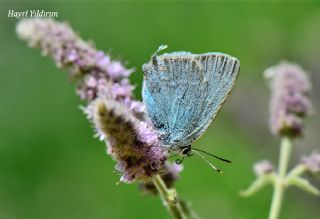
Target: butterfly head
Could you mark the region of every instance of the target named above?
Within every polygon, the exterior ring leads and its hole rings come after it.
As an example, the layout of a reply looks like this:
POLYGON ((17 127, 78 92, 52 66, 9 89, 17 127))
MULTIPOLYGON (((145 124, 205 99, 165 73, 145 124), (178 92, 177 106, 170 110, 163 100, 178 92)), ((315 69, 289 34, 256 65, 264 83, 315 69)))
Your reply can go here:
POLYGON ((192 156, 191 152, 192 150, 191 145, 186 145, 188 146, 180 146, 179 148, 179 152, 180 156, 185 157, 187 157, 192 156))

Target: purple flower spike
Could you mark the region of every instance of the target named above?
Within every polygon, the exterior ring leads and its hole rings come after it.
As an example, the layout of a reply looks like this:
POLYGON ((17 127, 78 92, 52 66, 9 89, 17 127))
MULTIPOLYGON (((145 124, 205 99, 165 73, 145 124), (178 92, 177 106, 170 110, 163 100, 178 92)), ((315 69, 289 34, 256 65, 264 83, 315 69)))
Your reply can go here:
POLYGON ((316 152, 314 152, 310 155, 302 158, 301 162, 310 172, 315 173, 320 173, 320 153, 316 152))
POLYGON ((144 122, 139 120, 122 104, 111 99, 106 98, 105 100, 98 99, 91 104, 87 111, 89 111, 89 117, 93 117, 93 122, 101 139, 103 139, 107 142, 108 148, 108 152, 117 162, 116 169, 122 173, 121 181, 129 183, 139 180, 147 180, 165 169, 166 154, 160 145, 157 134, 144 122))
POLYGON ((271 88, 272 94, 270 112, 270 120, 271 132, 275 135, 294 137, 302 136, 304 126, 303 119, 310 112, 312 105, 308 96, 311 89, 309 78, 301 67, 295 64, 283 62, 276 66, 267 69, 265 73, 266 78, 271 79, 271 88))
POLYGON ((82 99, 90 101, 94 99, 100 95, 105 93, 104 89, 104 85, 108 83, 118 83, 118 90, 123 90, 127 91, 124 96, 131 97, 133 88, 129 89, 127 84, 122 82, 123 78, 127 78, 134 71, 131 69, 126 69, 121 62, 111 60, 111 58, 103 52, 98 50, 90 43, 84 41, 76 34, 74 32, 68 24, 57 22, 51 19, 24 19, 17 24, 17 33, 20 38, 27 41, 31 47, 36 47, 41 49, 43 54, 50 56, 53 58, 57 66, 63 68, 69 68, 71 79, 80 79, 77 92, 82 99), (124 88, 120 88, 123 84, 124 88))

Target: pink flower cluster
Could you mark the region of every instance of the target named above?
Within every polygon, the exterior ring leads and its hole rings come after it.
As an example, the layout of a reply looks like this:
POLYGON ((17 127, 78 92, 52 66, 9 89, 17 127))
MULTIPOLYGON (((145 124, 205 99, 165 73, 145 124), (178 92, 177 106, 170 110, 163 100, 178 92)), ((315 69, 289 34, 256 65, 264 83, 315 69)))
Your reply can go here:
POLYGON ((308 170, 313 173, 320 173, 320 153, 316 152, 314 152, 308 156, 303 157, 301 161, 302 163, 307 169, 308 170))
POLYGON ((141 121, 131 114, 124 105, 112 99, 107 98, 103 99, 98 99, 92 102, 91 105, 93 112, 93 121, 96 126, 100 138, 105 140, 109 146, 107 152, 109 154, 117 161, 116 169, 123 174, 121 178, 122 182, 132 182, 137 179, 144 180, 158 173, 164 169, 166 158, 163 148, 160 147, 160 142, 156 134, 146 122, 141 121))
POLYGON ((284 62, 270 68, 265 71, 266 77, 271 79, 271 88, 272 94, 270 112, 270 123, 272 134, 291 137, 299 137, 303 132, 303 125, 304 127, 303 119, 310 111, 311 107, 311 103, 308 95, 311 88, 310 82, 308 77, 302 68, 298 65, 284 62))

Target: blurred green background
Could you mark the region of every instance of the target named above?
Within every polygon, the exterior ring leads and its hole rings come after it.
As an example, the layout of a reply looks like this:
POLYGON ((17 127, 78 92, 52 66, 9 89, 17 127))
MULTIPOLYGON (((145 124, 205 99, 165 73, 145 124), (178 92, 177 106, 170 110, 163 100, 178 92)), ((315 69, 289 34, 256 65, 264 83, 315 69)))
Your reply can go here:
MULTIPOLYGON (((213 160, 215 164, 225 171, 222 176, 215 173, 201 160, 193 158, 184 161, 185 169, 176 185, 181 197, 192 202, 194 210, 203 218, 234 219, 259 219, 267 218, 272 192, 270 187, 250 198, 241 198, 237 192, 246 188, 255 177, 252 168, 254 162, 265 158, 277 163, 279 140, 272 137, 268 129, 268 115, 269 89, 261 74, 266 68, 283 60, 298 62, 310 73, 314 87, 312 98, 315 106, 315 114, 308 120, 305 138, 297 141, 291 161, 292 165, 298 162, 301 156, 319 148, 319 116, 320 82, 320 4, 316 2, 235 2, 134 2, 76 2, 2 2, 0 7, 0 219, 59 219, 68 218, 85 219, 89 218, 102 219, 109 218, 121 219, 148 218, 159 219, 170 218, 158 197, 143 196, 138 190, 136 185, 116 184, 120 176, 113 174, 115 162, 105 154, 105 145, 93 137, 93 130, 78 106, 83 104, 75 94, 75 86, 68 83, 67 74, 57 69, 51 59, 40 56, 40 50, 27 48, 26 43, 17 39, 15 32, 16 18, 7 18, 8 10, 42 9, 60 12, 58 20, 67 21, 85 40, 93 40, 98 48, 110 52, 114 58, 125 60, 127 67, 137 67, 137 72, 130 77, 136 86, 135 95, 140 99, 142 79, 141 65, 149 60, 150 56, 161 43, 169 44, 169 51, 187 50, 196 53, 215 51, 228 53, 239 58, 241 62, 241 71, 236 87, 214 123, 202 138, 196 142, 195 146, 232 160, 232 166, 213 160)), ((296 189, 289 189, 286 195, 281 218, 299 219, 304 218, 314 219, 319 217, 319 199, 296 189)))

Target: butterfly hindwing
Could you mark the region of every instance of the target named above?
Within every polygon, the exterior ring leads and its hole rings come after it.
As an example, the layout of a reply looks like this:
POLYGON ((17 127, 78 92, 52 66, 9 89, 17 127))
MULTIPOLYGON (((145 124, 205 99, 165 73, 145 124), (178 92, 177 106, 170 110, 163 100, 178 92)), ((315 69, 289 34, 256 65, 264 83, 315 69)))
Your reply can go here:
POLYGON ((157 130, 164 133, 164 142, 169 145, 173 145, 176 140, 185 145, 190 144, 202 135, 215 117, 232 88, 239 71, 239 67, 240 63, 237 59, 225 54, 219 53, 209 53, 197 55, 185 52, 177 52, 153 57, 151 61, 143 66, 145 78, 143 93, 143 99, 147 108, 148 114, 157 130))

